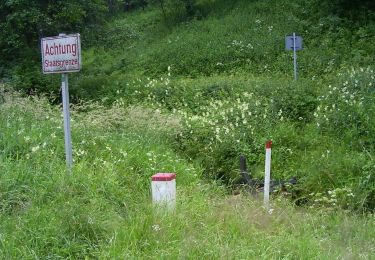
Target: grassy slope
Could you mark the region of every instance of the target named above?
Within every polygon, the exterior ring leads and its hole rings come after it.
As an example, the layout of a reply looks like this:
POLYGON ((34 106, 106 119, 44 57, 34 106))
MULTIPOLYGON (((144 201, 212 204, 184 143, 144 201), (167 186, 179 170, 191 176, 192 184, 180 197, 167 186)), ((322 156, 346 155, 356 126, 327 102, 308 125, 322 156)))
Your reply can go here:
MULTIPOLYGON (((372 107, 353 108, 344 106, 332 108, 342 92, 347 94, 347 99, 357 95, 356 102, 363 98, 370 102, 374 92, 368 86, 374 85, 371 72, 358 73, 361 68, 373 65, 373 47, 370 43, 373 36, 371 22, 354 25, 313 7, 310 2, 300 1, 295 2, 285 1, 234 1, 229 5, 216 0, 207 8, 211 10, 204 19, 198 19, 169 26, 163 23, 161 14, 156 9, 128 14, 113 21, 108 27, 108 31, 102 39, 102 48, 91 48, 85 53, 84 70, 72 80, 72 95, 77 97, 102 100, 109 103, 121 98, 125 105, 145 103, 187 114, 185 122, 188 127, 191 119, 197 116, 203 121, 209 116, 214 125, 198 124, 195 129, 185 129, 179 146, 185 155, 203 160, 207 175, 227 181, 238 174, 237 158, 242 152, 250 157, 249 164, 253 166, 252 173, 256 176, 261 176, 262 147, 266 139, 273 138, 280 154, 275 154, 275 177, 280 178, 300 177, 308 186, 305 192, 322 191, 349 186, 353 190, 363 190, 364 177, 373 180, 362 168, 363 162, 368 161, 369 168, 373 168, 373 144, 370 140, 372 135, 372 107), (284 36, 294 31, 301 34, 305 40, 305 49, 299 54, 300 82, 292 83, 292 53, 284 51, 284 36), (260 116, 246 124, 236 119, 244 114, 240 105, 252 105, 260 101, 264 111, 251 107, 252 111, 245 111, 260 116), (223 144, 211 143, 217 129, 223 132, 229 124, 236 125, 232 138, 224 138, 228 141, 223 144), (213 104, 218 99, 233 104, 235 113, 227 113, 215 108, 213 104), (335 151, 334 157, 339 162, 331 163, 325 153, 335 151), (242 98, 245 92, 254 94, 253 98, 242 98), (349 122, 346 117, 359 118, 358 122, 349 122), (345 81, 350 82, 350 94, 345 88, 345 81), (323 107, 327 113, 317 112, 318 107, 323 107), (350 67, 355 66, 357 72, 351 73, 350 67), (331 95, 330 85, 337 91, 331 95), (243 103, 237 104, 238 97, 243 103), (327 96, 332 97, 325 103, 327 96), (214 151, 207 155, 207 150, 214 151)), ((374 184, 369 183, 369 190, 360 201, 366 201, 369 193, 373 197, 374 184)))
MULTIPOLYGON (((207 119, 217 119, 225 109, 212 105, 212 100, 227 101, 237 111, 237 94, 254 91, 255 99, 269 109, 269 93, 278 102, 274 112, 279 112, 280 107, 293 111, 299 107, 290 106, 289 100, 312 88, 311 96, 316 97, 330 84, 340 87, 335 71, 349 63, 360 66, 372 63, 371 48, 361 35, 360 29, 350 38, 351 32, 324 17, 321 24, 313 24, 303 19, 309 10, 287 1, 255 1, 250 4, 246 1, 234 1, 231 7, 216 6, 207 18, 168 28, 162 24, 158 10, 135 13, 115 20, 109 25, 110 33, 102 39, 106 48, 94 47, 84 52, 84 71, 71 77, 71 90, 74 97, 118 102, 109 108, 96 104, 78 105, 72 117, 75 163, 74 175, 68 177, 65 172, 60 111, 41 100, 12 99, 0 107, 0 198, 0 255, 6 258, 82 258, 86 256, 109 258, 246 258, 356 258, 370 258, 374 253, 374 215, 362 216, 339 210, 295 208, 282 198, 275 205, 272 214, 265 212, 257 201, 246 195, 233 196, 215 183, 207 184, 201 181, 202 159, 191 161, 185 158, 205 154, 210 159, 221 154, 207 153, 201 143, 190 140, 209 137, 213 132, 198 132, 212 127, 189 128, 190 118, 197 115, 198 123, 207 119), (178 173, 178 203, 176 213, 169 215, 158 215, 151 209, 148 178, 157 171, 173 171, 178 173), (305 35, 306 49, 299 57, 303 80, 295 85, 290 82, 292 66, 290 53, 283 52, 283 36, 293 30, 305 35), (176 155, 176 135, 182 132, 187 138, 183 152, 184 156, 176 155), (295 95, 283 95, 289 91, 295 95), (170 114, 172 108, 179 111, 170 114), (171 76, 167 75, 171 65, 171 76)), ((257 128, 264 121, 253 121, 251 127, 240 125, 241 131, 257 130, 249 143, 235 151, 248 153, 255 158, 253 173, 260 176, 263 166, 263 141, 271 136, 279 148, 274 150, 274 172, 279 177, 306 176, 310 188, 326 191, 361 181, 362 170, 371 175, 373 167, 372 152, 364 146, 341 141, 354 138, 316 128, 316 121, 300 124, 297 114, 292 114, 293 119, 276 125, 257 128), (361 162, 368 162, 365 170, 361 162), (332 154, 333 148, 338 147, 338 151, 332 154)), ((315 198, 332 208, 333 198, 324 193, 315 198)), ((237 159, 230 165, 226 169, 237 169, 237 159)), ((269 114, 252 107, 262 117, 269 114)), ((221 121, 213 128, 226 126, 227 122, 221 121)), ((215 142, 218 151, 224 148, 215 142)))
POLYGON ((224 189, 214 184, 203 184, 199 177, 202 171, 199 167, 176 156, 166 141, 180 127, 175 118, 164 116, 154 111, 139 107, 126 109, 115 107, 109 109, 92 104, 77 108, 81 110, 95 107, 95 112, 83 113, 73 113, 73 132, 75 164, 72 176, 66 175, 64 161, 60 111, 41 100, 30 100, 14 97, 1 106, 0 122, 2 151, 0 169, 2 173, 0 180, 0 253, 2 257, 16 259, 49 258, 80 258, 86 256, 108 258, 188 258, 195 259, 204 257, 213 258, 319 258, 327 259, 347 257, 369 257, 374 254, 374 216, 363 217, 337 211, 296 209, 283 199, 276 200, 271 214, 264 211, 259 202, 246 194, 234 196, 226 193, 224 189), (149 177, 157 171, 173 171, 178 173, 178 199, 176 212, 168 215, 153 212, 150 202, 149 177))
POLYGON ((304 36, 305 48, 298 56, 300 76, 306 79, 320 79, 342 67, 349 66, 365 66, 373 63, 373 31, 371 22, 350 28, 348 23, 335 16, 330 16, 322 10, 315 10, 309 2, 297 1, 292 3, 288 1, 234 1, 230 4, 218 0, 203 8, 208 14, 204 19, 166 25, 157 9, 132 13, 116 19, 108 25, 106 32, 101 34, 98 46, 87 51, 84 56, 84 67, 76 85, 73 89, 73 93, 82 98, 100 98, 99 93, 107 96, 119 89, 127 89, 134 79, 157 78, 167 73, 167 67, 172 66, 173 76, 193 77, 237 74, 252 75, 260 75, 272 78, 279 77, 292 78, 293 72, 292 53, 284 51, 284 35, 295 32, 304 36))

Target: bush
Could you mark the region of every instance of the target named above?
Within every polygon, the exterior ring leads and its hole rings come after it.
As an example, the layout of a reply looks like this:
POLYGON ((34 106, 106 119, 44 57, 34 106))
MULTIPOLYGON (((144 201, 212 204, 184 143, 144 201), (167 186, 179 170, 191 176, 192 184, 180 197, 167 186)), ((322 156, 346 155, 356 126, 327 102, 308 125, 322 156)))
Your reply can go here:
POLYGON ((374 119, 375 113, 375 107, 373 103, 375 95, 375 83, 374 72, 372 68, 368 68, 350 69, 338 75, 337 82, 333 85, 329 85, 327 91, 319 98, 320 103, 316 110, 317 125, 322 132, 328 132, 341 138, 347 144, 351 147, 360 151, 363 150, 374 151, 375 145, 373 141, 375 137, 374 119))

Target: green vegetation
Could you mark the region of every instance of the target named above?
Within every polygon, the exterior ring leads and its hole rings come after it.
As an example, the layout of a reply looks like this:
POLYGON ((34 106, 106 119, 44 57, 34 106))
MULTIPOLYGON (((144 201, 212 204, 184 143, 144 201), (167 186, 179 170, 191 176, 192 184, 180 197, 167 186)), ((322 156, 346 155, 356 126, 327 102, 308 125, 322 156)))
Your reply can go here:
POLYGON ((354 194, 357 199, 332 202, 346 208, 364 210, 374 208, 373 119, 373 98, 374 76, 373 69, 374 49, 371 43, 374 21, 350 23, 350 19, 333 15, 325 16, 330 12, 329 8, 318 12, 322 17, 316 15, 315 3, 292 3, 281 1, 272 2, 273 10, 268 10, 271 3, 235 1, 229 6, 219 1, 210 4, 211 12, 205 11, 203 4, 199 7, 204 16, 173 25, 164 21, 159 9, 153 9, 132 13, 109 24, 108 31, 99 46, 111 46, 111 49, 98 47, 89 49, 86 53, 83 73, 74 76, 71 92, 75 99, 99 100, 107 104, 118 102, 125 106, 140 104, 160 109, 166 113, 181 117, 183 127, 175 139, 174 148, 181 155, 198 161, 204 167, 204 176, 220 180, 229 185, 238 177, 238 156, 244 153, 248 158, 252 175, 261 178, 263 174, 263 148, 265 140, 272 139, 275 145, 273 168, 273 177, 279 179, 299 178, 300 184, 296 193, 299 201, 315 201, 320 195, 336 189, 348 190, 348 194, 354 194), (285 52, 283 44, 284 35, 293 31, 300 32, 305 38, 306 47, 299 55, 300 81, 293 82, 291 53, 285 52))
POLYGON ((47 2, 31 1, 29 12, 26 7, 29 1, 6 1, 0 5, 0 37, 0 170, 0 255, 6 258, 177 258, 295 258, 299 259, 370 258, 374 255, 375 165, 375 78, 374 69, 375 13, 372 1, 360 1, 352 8, 352 1, 250 1, 198 0, 106 1, 96 0, 85 6, 86 1, 47 2), (37 49, 39 23, 49 17, 48 34, 56 34, 63 30, 82 33, 83 70, 69 76, 72 107, 72 127, 74 162, 73 175, 66 173, 59 91, 60 75, 41 75, 37 49), (262 208, 260 200, 235 185, 240 176, 238 161, 241 154, 246 156, 251 176, 262 179, 264 168, 264 142, 271 139, 273 143, 272 162, 272 179, 287 179, 297 177, 299 183, 286 194, 272 193, 272 209, 268 212, 262 208), (161 215, 152 208, 150 194, 150 176, 157 172, 177 172, 178 198, 175 212, 161 215), (292 53, 284 51, 284 35, 296 32, 304 37, 305 49, 298 53, 299 81, 293 81, 292 53), (63 28, 58 26, 60 20, 72 13, 74 18, 63 28), (59 5, 64 12, 52 11, 59 5))
POLYGON ((116 105, 109 108, 101 107, 97 104, 88 104, 75 107, 72 115, 75 164, 72 175, 67 175, 64 160, 60 111, 47 103, 46 99, 24 98, 6 95, 6 103, 1 106, 0 121, 1 136, 0 229, 0 254, 4 259, 69 258, 97 257, 102 258, 203 258, 319 258, 370 258, 374 253, 374 215, 362 216, 339 210, 323 208, 306 209, 293 207, 284 197, 274 197, 273 211, 266 212, 256 198, 246 193, 234 196, 221 186, 201 181, 202 168, 176 155, 168 142, 182 127, 176 117, 165 116, 156 111, 140 107, 122 108, 116 105), (157 171, 170 171, 178 173, 178 198, 176 212, 163 215, 154 211, 150 202, 150 176, 157 171))

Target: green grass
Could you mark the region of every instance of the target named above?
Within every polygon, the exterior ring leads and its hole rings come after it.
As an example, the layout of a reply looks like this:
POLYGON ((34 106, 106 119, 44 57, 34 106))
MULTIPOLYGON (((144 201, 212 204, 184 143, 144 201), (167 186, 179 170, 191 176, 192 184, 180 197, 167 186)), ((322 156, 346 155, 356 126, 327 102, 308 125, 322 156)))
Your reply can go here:
POLYGON ((192 78, 203 76, 247 74, 265 77, 282 77, 293 78, 293 68, 292 53, 285 51, 284 36, 296 32, 304 37, 304 50, 298 53, 299 74, 302 79, 321 79, 327 76, 335 75, 337 71, 346 66, 365 67, 374 63, 373 56, 374 49, 372 43, 374 26, 370 19, 367 23, 357 24, 329 14, 327 10, 314 10, 314 2, 301 0, 293 2, 287 1, 234 1, 230 4, 220 1, 213 1, 205 7, 205 17, 178 22, 169 23, 164 21, 158 8, 150 8, 145 11, 138 11, 117 17, 107 25, 98 36, 94 46, 87 48, 83 47, 83 69, 81 74, 73 76, 72 95, 77 98, 90 99, 99 99, 104 96, 111 99, 117 89, 126 90, 136 79, 159 78, 168 73, 168 67, 172 67, 173 75, 192 78))
MULTIPOLYGON (((374 113, 373 22, 350 24, 346 20, 317 11, 306 1, 233 1, 230 5, 220 0, 208 2, 202 8, 202 16, 176 23, 164 21, 158 9, 152 8, 115 17, 87 49, 83 40, 83 71, 70 76, 74 165, 72 176, 66 173, 61 112, 55 95, 22 97, 0 86, 0 254, 4 259, 72 258, 123 258, 254 259, 263 258, 311 259, 360 258, 371 259, 374 254, 375 163, 374 158, 374 113), (264 167, 264 142, 270 138, 273 142, 272 177, 278 180, 298 176, 298 184, 288 199, 272 194, 272 213, 263 209, 260 200, 240 190, 239 195, 233 195, 230 187, 239 176, 238 159, 241 154, 247 155, 250 174, 262 179, 264 167), (177 172, 178 198, 175 212, 161 215, 151 206, 150 177, 157 172, 177 172), (291 53, 284 52, 283 37, 294 31, 304 36, 306 47, 299 55, 300 81, 292 81, 291 53)), ((58 92, 60 77, 55 75, 42 76, 37 68, 20 68, 13 82, 18 88, 28 89, 37 85, 40 92, 58 92)))
POLYGON ((107 105, 116 102, 125 106, 142 104, 146 106, 169 111, 180 116, 182 126, 173 143, 174 148, 182 157, 196 159, 204 169, 204 176, 230 184, 238 178, 238 157, 242 154, 247 156, 251 174, 260 179, 263 175, 263 148, 265 140, 272 139, 275 145, 273 157, 273 176, 277 179, 296 177, 301 181, 297 191, 305 200, 314 201, 317 192, 327 195, 328 190, 343 189, 356 195, 356 200, 344 200, 336 203, 346 208, 372 210, 374 206, 374 159, 373 98, 373 50, 364 37, 373 37, 370 19, 367 24, 353 24, 344 19, 327 14, 316 15, 326 10, 314 10, 314 3, 277 1, 265 2, 236 1, 224 8, 216 0, 202 18, 171 24, 165 23, 155 8, 118 17, 108 25, 109 32, 103 40, 107 46, 111 41, 115 43, 112 49, 93 47, 84 53, 85 65, 82 73, 72 78, 72 94, 75 100, 81 98, 99 100, 107 105), (284 50, 284 36, 294 31, 304 36, 305 48, 298 55, 300 78, 298 82, 292 82, 292 54, 284 50))
POLYGON ((212 259, 223 258, 291 258, 296 259, 317 258, 321 259, 344 258, 370 258, 374 253, 374 215, 355 215, 347 211, 323 208, 295 208, 285 198, 274 196, 272 205, 273 211, 269 213, 263 209, 259 200, 246 193, 231 195, 222 185, 201 180, 202 169, 196 163, 184 159, 175 154, 170 141, 181 127, 179 117, 140 107, 123 108, 118 106, 106 108, 96 104, 86 104, 75 108, 72 113, 72 131, 75 162, 72 175, 67 174, 65 167, 61 113, 59 109, 50 105, 43 99, 26 99, 6 94, 6 103, 1 106, 0 122, 1 135, 0 172, 0 254, 6 259, 71 258, 132 258, 171 259, 182 258, 195 259, 205 257, 212 259), (177 200, 176 211, 169 213, 160 213, 152 208, 150 193, 150 176, 156 172, 177 172, 177 200))

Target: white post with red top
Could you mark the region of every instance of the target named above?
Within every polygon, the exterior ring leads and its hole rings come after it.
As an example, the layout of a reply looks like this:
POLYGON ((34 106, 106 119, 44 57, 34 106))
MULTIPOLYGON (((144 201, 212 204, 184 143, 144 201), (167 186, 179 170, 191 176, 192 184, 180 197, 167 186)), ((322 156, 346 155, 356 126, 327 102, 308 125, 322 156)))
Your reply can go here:
POLYGON ((266 209, 269 209, 269 202, 270 184, 271 166, 271 153, 272 141, 267 141, 266 144, 266 151, 265 166, 265 170, 264 189, 264 205, 266 209))
POLYGON ((152 200, 155 205, 163 206, 167 208, 168 209, 174 209, 176 201, 176 174, 174 173, 158 173, 152 176, 152 178, 151 191, 152 189, 152 200))

